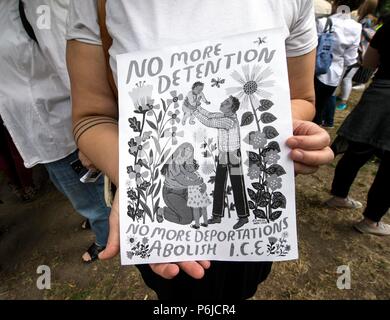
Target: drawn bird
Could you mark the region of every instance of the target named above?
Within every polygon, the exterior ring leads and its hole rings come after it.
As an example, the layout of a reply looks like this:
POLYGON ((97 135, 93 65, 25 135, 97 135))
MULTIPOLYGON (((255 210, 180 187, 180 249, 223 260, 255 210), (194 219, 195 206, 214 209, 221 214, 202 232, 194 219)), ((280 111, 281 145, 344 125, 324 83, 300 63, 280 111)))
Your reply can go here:
POLYGON ((259 45, 259 46, 266 43, 266 41, 267 37, 261 38, 262 37, 257 37, 259 38, 255 41, 253 42, 255 43, 259 45))

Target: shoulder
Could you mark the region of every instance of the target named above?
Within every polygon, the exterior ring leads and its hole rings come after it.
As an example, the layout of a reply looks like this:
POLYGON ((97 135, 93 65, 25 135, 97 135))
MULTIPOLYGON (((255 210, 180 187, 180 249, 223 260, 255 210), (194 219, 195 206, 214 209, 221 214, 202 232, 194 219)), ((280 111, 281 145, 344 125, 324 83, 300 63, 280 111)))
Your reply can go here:
POLYGON ((69 5, 68 17, 67 24, 67 32, 66 36, 67 40, 76 40, 87 43, 92 44, 100 45, 101 43, 100 29, 98 21, 98 17, 97 0, 85 0, 81 1, 77 0, 70 0, 69 5))
POLYGON ((285 23, 289 33, 286 39, 286 49, 288 57, 294 57, 303 55, 308 53, 315 49, 317 45, 317 34, 314 11, 313 0, 290 0, 288 1, 283 1, 282 4, 283 12, 285 23))

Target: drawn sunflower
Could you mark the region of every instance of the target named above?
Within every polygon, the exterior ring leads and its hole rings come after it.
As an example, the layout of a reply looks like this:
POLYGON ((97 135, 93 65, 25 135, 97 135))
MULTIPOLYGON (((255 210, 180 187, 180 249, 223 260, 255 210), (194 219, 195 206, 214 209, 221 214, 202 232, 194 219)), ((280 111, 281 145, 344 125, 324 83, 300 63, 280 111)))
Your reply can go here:
POLYGON ((246 65, 242 67, 242 75, 238 71, 234 71, 231 75, 232 78, 238 82, 241 86, 227 88, 226 91, 227 95, 232 95, 238 98, 241 102, 244 110, 251 106, 253 107, 257 105, 260 98, 270 99, 272 95, 266 88, 270 88, 274 86, 275 81, 271 80, 267 80, 273 73, 270 67, 263 69, 260 65, 256 65, 250 70, 250 65, 246 65))

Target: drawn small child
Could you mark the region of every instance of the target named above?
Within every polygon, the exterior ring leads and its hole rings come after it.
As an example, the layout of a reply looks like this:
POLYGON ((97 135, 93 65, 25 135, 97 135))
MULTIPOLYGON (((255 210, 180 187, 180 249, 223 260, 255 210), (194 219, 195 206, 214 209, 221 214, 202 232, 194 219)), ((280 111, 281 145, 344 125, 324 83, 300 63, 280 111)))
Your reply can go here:
POLYGON ((196 223, 190 226, 195 229, 199 229, 200 226, 207 227, 208 225, 207 211, 207 207, 212 204, 211 200, 207 194, 207 191, 204 183, 200 184, 198 182, 203 180, 197 172, 197 167, 195 163, 191 164, 185 164, 184 167, 186 178, 190 183, 194 181, 194 184, 188 186, 188 195, 187 206, 193 209, 193 216, 196 223), (201 216, 203 219, 203 223, 200 224, 200 220, 201 216))
POLYGON ((184 117, 183 115, 182 125, 186 125, 187 120, 190 119, 189 123, 192 125, 196 124, 195 123, 195 118, 193 114, 193 111, 189 108, 192 107, 197 107, 201 105, 201 102, 205 102, 208 106, 210 103, 206 98, 203 92, 204 87, 204 83, 200 82, 195 82, 192 87, 192 89, 187 95, 184 101, 182 109, 183 109, 184 117))

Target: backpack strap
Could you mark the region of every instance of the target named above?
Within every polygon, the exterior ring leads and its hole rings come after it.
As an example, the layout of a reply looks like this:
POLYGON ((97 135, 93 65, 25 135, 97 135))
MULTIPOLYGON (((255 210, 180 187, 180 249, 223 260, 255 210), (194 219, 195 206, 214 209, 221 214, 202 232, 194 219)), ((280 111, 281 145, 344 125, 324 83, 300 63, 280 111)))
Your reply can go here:
POLYGON ((31 39, 37 43, 38 43, 38 41, 37 39, 34 31, 26 16, 24 8, 24 5, 22 0, 19 0, 19 12, 22 23, 25 30, 28 35, 31 39))
POLYGON ((111 48, 113 41, 108 31, 106 23, 106 0, 98 0, 98 20, 99 24, 102 43, 102 46, 104 53, 106 61, 106 65, 108 81, 115 98, 118 99, 118 92, 117 88, 110 65, 110 60, 109 49, 111 48))

